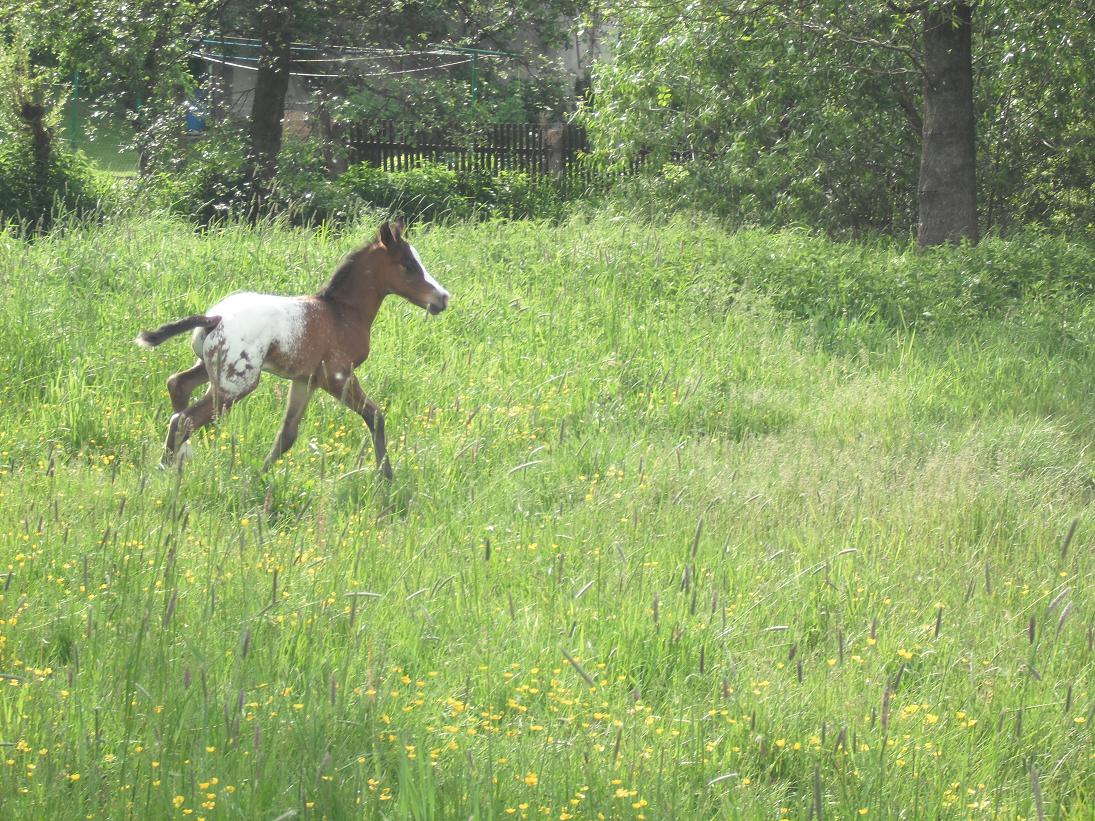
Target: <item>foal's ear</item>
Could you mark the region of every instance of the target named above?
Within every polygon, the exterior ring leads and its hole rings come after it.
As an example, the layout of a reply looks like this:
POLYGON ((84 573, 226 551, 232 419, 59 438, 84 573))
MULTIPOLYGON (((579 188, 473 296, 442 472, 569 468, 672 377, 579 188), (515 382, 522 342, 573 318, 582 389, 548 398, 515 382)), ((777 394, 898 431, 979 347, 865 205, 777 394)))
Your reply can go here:
POLYGON ((384 221, 379 228, 378 239, 379 243, 388 248, 394 248, 395 242, 390 225, 388 221, 384 221))
POLYGON ((403 240, 402 236, 405 228, 405 223, 402 218, 398 218, 390 223, 386 221, 380 226, 379 235, 379 239, 380 243, 390 250, 394 250, 403 240))

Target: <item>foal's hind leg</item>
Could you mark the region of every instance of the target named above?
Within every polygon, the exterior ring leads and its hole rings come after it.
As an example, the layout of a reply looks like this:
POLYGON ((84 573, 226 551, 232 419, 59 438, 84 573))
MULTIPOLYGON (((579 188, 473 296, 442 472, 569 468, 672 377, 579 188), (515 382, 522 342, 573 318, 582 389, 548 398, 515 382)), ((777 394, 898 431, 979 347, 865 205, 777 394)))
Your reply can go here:
POLYGON ((190 403, 190 397, 195 389, 209 380, 208 372, 204 363, 200 359, 193 367, 187 370, 173 375, 167 381, 167 388, 172 404, 173 413, 178 413, 186 409, 190 403))
POLYGON ((170 421, 164 452, 161 462, 165 467, 175 463, 177 450, 187 441, 194 432, 227 413, 231 406, 251 392, 254 386, 234 396, 227 396, 214 390, 212 385, 199 400, 184 410, 173 414, 170 421))
POLYGON ((268 469, 277 459, 293 445, 297 438, 299 422, 303 416, 314 390, 310 380, 293 380, 282 425, 264 465, 264 470, 268 469))
POLYGON ((392 479, 392 469, 386 453, 386 439, 384 429, 384 418, 376 403, 365 394, 355 375, 351 371, 347 377, 336 371, 335 373, 321 375, 320 386, 337 399, 364 419, 372 435, 377 465, 385 478, 392 479))
POLYGON ((190 437, 193 432, 207 424, 214 418, 215 412, 213 388, 209 388, 203 397, 189 407, 174 413, 170 420, 161 464, 165 466, 173 465, 176 460, 176 452, 190 437))

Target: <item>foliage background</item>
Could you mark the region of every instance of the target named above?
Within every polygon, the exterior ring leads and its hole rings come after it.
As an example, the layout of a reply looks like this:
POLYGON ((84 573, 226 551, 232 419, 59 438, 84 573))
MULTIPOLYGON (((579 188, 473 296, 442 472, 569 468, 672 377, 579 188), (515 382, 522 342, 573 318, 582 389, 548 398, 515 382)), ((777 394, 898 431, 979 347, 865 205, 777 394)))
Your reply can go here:
MULTIPOLYGON (((770 225, 799 224, 844 234, 877 231, 906 235, 914 225, 920 130, 920 77, 916 67, 917 17, 895 13, 883 4, 867 4, 853 17, 845 4, 819 2, 795 5, 793 18, 764 4, 751 13, 734 4, 687 5, 673 2, 648 6, 611 4, 619 29, 613 60, 596 66, 597 97, 588 117, 601 155, 617 162, 648 148, 658 160, 672 160, 676 151, 700 158, 658 180, 656 197, 693 204, 735 220, 770 225)), ((1050 4, 1012 4, 978 3, 975 20, 975 93, 980 210, 984 229, 1007 231, 1025 223, 1089 230, 1095 225, 1094 158, 1088 133, 1095 113, 1089 89, 1094 81, 1095 11, 1050 4)))

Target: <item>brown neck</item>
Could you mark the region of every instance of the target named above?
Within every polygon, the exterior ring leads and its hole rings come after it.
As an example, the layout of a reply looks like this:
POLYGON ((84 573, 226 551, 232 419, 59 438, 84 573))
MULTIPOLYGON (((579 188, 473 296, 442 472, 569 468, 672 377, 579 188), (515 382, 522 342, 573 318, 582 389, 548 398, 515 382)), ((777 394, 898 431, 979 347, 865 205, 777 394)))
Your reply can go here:
POLYGON ((317 296, 332 303, 337 303, 361 313, 368 313, 374 315, 385 294, 384 289, 376 281, 371 258, 375 252, 375 246, 368 246, 353 253, 340 264, 329 281, 317 296))
POLYGON ((359 315, 371 323, 377 312, 386 294, 379 289, 371 276, 364 275, 352 277, 349 281, 339 284, 337 288, 326 290, 320 294, 320 298, 337 305, 345 311, 359 315))
POLYGON ((363 339, 367 350, 369 331, 387 291, 377 282, 370 262, 371 248, 366 248, 352 255, 337 269, 329 282, 316 296, 334 307, 351 333, 352 337, 363 339))

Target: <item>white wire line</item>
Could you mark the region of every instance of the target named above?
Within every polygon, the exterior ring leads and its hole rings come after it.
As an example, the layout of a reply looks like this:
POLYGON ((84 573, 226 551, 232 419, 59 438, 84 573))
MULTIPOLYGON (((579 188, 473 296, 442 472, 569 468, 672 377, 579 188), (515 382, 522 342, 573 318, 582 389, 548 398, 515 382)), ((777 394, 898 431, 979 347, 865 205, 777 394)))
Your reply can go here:
MULTIPOLYGON (((428 56, 457 56, 462 52, 438 50, 433 51, 379 51, 374 55, 344 56, 321 58, 293 59, 297 63, 341 63, 357 61, 375 61, 401 57, 428 56)), ((496 59, 502 55, 477 55, 486 59, 496 59)))
MULTIPOLYGON (((189 52, 188 56, 197 58, 207 62, 250 71, 258 71, 258 65, 247 65, 217 58, 198 52, 189 52)), ((303 77, 332 78, 336 78, 346 76, 343 74, 326 74, 304 73, 290 72, 290 76, 303 77)))
MULTIPOLYGON (((337 46, 322 48, 307 46, 308 50, 342 52, 339 56, 318 58, 295 58, 293 62, 304 63, 341 62, 374 60, 395 57, 435 56, 460 56, 467 53, 456 49, 443 46, 425 50, 389 49, 378 47, 357 47, 337 46)), ((200 41, 214 50, 217 45, 238 46, 249 48, 261 48, 261 41, 255 40, 251 43, 235 42, 206 38, 200 41)), ((500 53, 482 53, 476 55, 487 59, 496 59, 511 55, 500 53)), ((293 47, 306 45, 293 43, 293 47)), ((254 58, 237 58, 235 59, 256 59, 254 58)))
POLYGON ((405 74, 444 69, 472 62, 473 58, 467 58, 438 65, 418 68, 361 74, 355 74, 354 77, 381 77, 385 76, 405 74))
MULTIPOLYGON (((463 56, 462 52, 441 50, 437 51, 417 51, 413 52, 395 51, 379 51, 375 54, 354 56, 348 55, 320 58, 293 58, 292 63, 343 63, 363 61, 380 62, 397 58, 427 56, 463 56)), ((257 63, 261 58, 232 55, 233 60, 251 63, 257 63)), ((486 59, 497 59, 498 55, 476 55, 482 56, 486 59)), ((229 56, 222 53, 222 58, 229 56)), ((207 49, 212 52, 216 49, 207 49)))
MULTIPOLYGON (((312 78, 337 78, 349 76, 361 78, 388 76, 406 74, 444 69, 472 62, 472 57, 440 65, 409 69, 350 75, 343 73, 339 74, 290 72, 290 76, 312 78)), ((251 71, 258 71, 258 66, 241 64, 218 58, 199 52, 189 52, 189 56, 204 60, 208 62, 251 71)))

